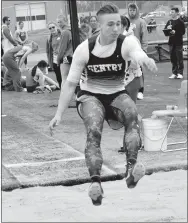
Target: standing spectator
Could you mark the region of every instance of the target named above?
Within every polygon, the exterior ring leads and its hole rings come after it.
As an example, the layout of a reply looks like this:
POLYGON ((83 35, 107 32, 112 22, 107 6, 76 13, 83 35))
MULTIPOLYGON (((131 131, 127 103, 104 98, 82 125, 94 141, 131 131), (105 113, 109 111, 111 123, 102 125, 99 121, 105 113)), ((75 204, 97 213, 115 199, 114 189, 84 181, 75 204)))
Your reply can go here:
MULTIPOLYGON (((135 103, 136 104, 137 95, 139 90, 140 84, 140 78, 142 74, 142 72, 140 66, 135 61, 131 60, 130 59, 128 70, 126 67, 126 75, 124 80, 125 88, 126 89, 128 93, 131 98, 135 103)), ((130 28, 130 23, 129 19, 125 16, 121 16, 121 24, 122 28, 121 33, 126 36, 133 35, 134 35, 133 29, 132 31, 130 28)))
POLYGON ((174 78, 181 79, 183 78, 183 71, 184 67, 183 60, 183 36, 185 33, 185 27, 184 23, 179 17, 179 10, 177 7, 173 7, 171 10, 171 15, 172 19, 170 19, 167 23, 165 27, 165 29, 171 29, 171 30, 168 43, 170 51, 170 57, 172 65, 172 75, 168 78, 172 79, 176 79, 174 78))
POLYGON ((7 52, 9 50, 13 48, 15 47, 13 46, 17 46, 17 44, 15 40, 14 40, 11 32, 9 28, 10 24, 10 18, 6 16, 4 17, 3 18, 2 33, 2 38, 1 36, 2 44, 3 54, 7 52))
MULTIPOLYGON (((131 25, 130 28, 133 29, 134 33, 135 36, 137 37, 141 44, 141 46, 145 53, 146 51, 147 53, 148 41, 148 36, 147 25, 144 19, 140 18, 138 6, 134 3, 130 3, 128 6, 128 14, 131 25)), ((144 87, 144 77, 143 74, 140 78, 140 88, 137 97, 137 99, 141 100, 143 99, 144 87)))
POLYGON ((70 67, 72 60, 73 50, 72 41, 72 37, 71 30, 67 23, 67 19, 62 15, 59 15, 57 19, 57 22, 61 30, 61 39, 60 44, 59 53, 57 57, 57 65, 61 66, 60 67, 62 80, 62 85, 64 84, 69 72, 70 67))
POLYGON ((93 33, 97 30, 98 26, 98 24, 96 16, 91 16, 89 21, 90 23, 90 25, 92 29, 92 33, 93 33))
POLYGON ((17 30, 15 32, 15 40, 21 45, 23 45, 27 43, 28 41, 28 34, 26 30, 24 29, 24 25, 23 21, 19 21, 17 30))
MULTIPOLYGON (((23 45, 27 43, 28 43, 28 34, 26 30, 24 29, 24 25, 23 21, 19 21, 18 26, 18 27, 15 32, 15 40, 19 43, 17 44, 23 45)), ((27 57, 24 62, 25 66, 26 68, 27 66, 27 57)))
POLYGON ((79 29, 80 43, 89 38, 92 36, 92 30, 90 26, 91 25, 86 24, 82 24, 80 28, 79 29))
POLYGON ((62 81, 60 67, 57 62, 57 59, 59 51, 61 39, 61 32, 57 27, 57 26, 54 22, 50 22, 48 25, 48 29, 50 30, 50 35, 48 39, 47 38, 46 46, 46 50, 48 61, 48 63, 51 69, 52 67, 56 75, 56 78, 60 88, 61 88, 61 83, 62 81))

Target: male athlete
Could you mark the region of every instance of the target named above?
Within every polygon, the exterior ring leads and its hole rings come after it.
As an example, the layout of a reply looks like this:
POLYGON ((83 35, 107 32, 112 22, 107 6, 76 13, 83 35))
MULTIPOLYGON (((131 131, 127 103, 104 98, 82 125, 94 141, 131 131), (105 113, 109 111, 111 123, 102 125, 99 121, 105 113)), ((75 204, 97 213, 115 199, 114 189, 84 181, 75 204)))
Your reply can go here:
POLYGON ((50 122, 49 127, 52 135, 55 126, 59 125, 63 114, 67 108, 77 85, 80 80, 80 90, 77 94, 77 109, 85 125, 86 129, 87 138, 85 150, 85 159, 92 182, 89 188, 89 195, 94 205, 101 205, 103 196, 103 191, 100 178, 103 159, 100 145, 104 119, 113 129, 117 129, 121 127, 125 127, 124 142, 124 146, 126 153, 127 162, 125 176, 128 188, 134 188, 138 182, 145 174, 145 166, 141 163, 137 162, 137 156, 141 141, 136 106, 134 102, 129 96, 126 91, 124 82, 125 76, 125 72, 128 67, 128 61, 133 59, 141 66, 147 66, 152 72, 157 70, 154 60, 150 59, 142 49, 137 39, 133 36, 124 37, 121 33, 121 19, 118 7, 112 4, 107 4, 97 11, 97 18, 100 25, 100 33, 81 43, 74 52, 72 64, 66 81, 61 91, 58 107, 55 117, 50 122))

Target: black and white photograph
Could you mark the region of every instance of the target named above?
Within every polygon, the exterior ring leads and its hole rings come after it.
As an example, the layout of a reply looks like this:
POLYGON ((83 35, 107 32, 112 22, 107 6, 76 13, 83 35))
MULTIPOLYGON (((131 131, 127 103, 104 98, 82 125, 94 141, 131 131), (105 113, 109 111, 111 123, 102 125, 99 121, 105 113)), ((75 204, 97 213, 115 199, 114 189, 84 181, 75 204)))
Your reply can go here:
POLYGON ((188 24, 187 1, 80 1, 74 0, 50 1, 16 1, 1 0, 1 222, 127 222, 187 222, 187 83, 188 40, 187 38, 188 24))

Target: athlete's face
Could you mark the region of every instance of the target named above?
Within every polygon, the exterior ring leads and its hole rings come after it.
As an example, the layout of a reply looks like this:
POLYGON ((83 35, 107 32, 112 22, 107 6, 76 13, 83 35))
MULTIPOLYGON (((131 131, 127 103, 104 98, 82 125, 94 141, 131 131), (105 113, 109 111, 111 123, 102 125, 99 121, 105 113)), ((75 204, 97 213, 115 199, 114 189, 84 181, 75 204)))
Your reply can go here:
POLYGON ((120 14, 116 13, 114 14, 109 14, 99 15, 99 20, 101 31, 101 35, 102 35, 106 38, 110 40, 116 40, 121 32, 121 19, 120 14))

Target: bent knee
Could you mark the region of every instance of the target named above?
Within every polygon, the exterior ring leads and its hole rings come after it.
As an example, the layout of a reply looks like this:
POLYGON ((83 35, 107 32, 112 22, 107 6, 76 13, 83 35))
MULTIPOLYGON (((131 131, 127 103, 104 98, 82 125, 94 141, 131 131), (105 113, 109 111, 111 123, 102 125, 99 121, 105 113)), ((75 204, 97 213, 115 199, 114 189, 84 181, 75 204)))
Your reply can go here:
POLYGON ((102 132, 100 128, 96 126, 91 126, 93 127, 90 127, 87 134, 87 138, 91 140, 100 141, 101 140, 101 136, 102 132))
POLYGON ((128 123, 133 121, 137 121, 138 119, 138 114, 136 106, 134 105, 135 106, 130 106, 126 108, 123 112, 126 122, 128 122, 128 123))

